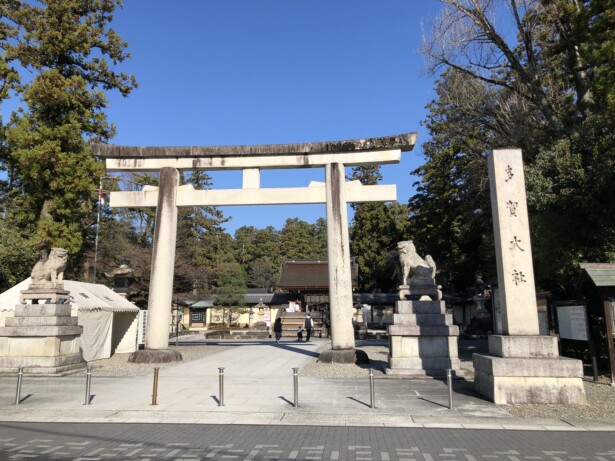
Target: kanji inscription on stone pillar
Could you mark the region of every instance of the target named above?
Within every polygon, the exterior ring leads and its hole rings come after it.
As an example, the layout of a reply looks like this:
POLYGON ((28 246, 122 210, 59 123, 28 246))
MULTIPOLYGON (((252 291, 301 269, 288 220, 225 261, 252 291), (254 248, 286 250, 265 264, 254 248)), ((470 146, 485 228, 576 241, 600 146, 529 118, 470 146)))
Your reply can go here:
POLYGON ((488 158, 489 174, 499 288, 502 317, 503 335, 538 335, 539 331, 533 266, 522 156, 521 149, 495 150, 488 158))

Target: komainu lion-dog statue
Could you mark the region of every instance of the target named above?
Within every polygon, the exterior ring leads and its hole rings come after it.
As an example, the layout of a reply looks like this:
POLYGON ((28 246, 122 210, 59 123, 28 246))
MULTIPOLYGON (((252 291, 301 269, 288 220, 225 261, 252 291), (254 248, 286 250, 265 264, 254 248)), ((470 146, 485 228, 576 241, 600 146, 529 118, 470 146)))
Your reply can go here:
POLYGON ((48 288, 63 288, 63 277, 66 266, 68 251, 61 248, 52 248, 47 259, 45 260, 41 258, 35 265, 32 270, 31 275, 32 285, 34 286, 48 288))
POLYGON ((424 259, 419 256, 413 243, 413 241, 410 240, 406 241, 402 241, 397 243, 398 254, 399 258, 399 268, 402 278, 402 285, 405 285, 408 278, 434 278, 436 273, 436 265, 433 259, 430 255, 426 255, 424 259))

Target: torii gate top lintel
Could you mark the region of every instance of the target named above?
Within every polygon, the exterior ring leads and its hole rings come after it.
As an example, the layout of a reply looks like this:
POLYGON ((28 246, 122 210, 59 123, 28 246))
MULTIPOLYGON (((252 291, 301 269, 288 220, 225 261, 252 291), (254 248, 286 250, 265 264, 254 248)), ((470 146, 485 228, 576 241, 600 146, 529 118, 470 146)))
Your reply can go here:
POLYGON ((304 168, 319 167, 332 163, 343 163, 349 166, 368 164, 382 164, 399 162, 400 153, 412 150, 416 142, 417 132, 412 132, 393 136, 352 140, 289 144, 226 146, 188 146, 184 147, 164 146, 126 146, 99 144, 93 144, 93 155, 105 159, 107 171, 122 171, 129 170, 156 171, 163 167, 171 167, 183 170, 206 169, 214 170, 221 169, 266 168, 304 168))
POLYGON ((182 147, 172 146, 126 146, 99 144, 93 144, 93 155, 103 158, 159 158, 229 156, 264 155, 285 155, 331 153, 336 153, 398 149, 404 152, 413 150, 417 137, 416 131, 392 136, 351 140, 317 142, 293 144, 280 144, 225 146, 186 146, 182 147))

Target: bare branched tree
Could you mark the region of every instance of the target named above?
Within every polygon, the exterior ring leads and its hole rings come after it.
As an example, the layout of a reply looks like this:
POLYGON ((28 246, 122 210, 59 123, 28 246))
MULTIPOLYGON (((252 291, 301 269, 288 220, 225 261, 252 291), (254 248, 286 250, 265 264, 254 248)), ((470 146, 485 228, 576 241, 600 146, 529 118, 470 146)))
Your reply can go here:
POLYGON ((544 71, 535 41, 538 34, 544 34, 544 23, 536 19, 544 12, 540 0, 441 0, 443 4, 442 12, 434 19, 429 32, 423 36, 423 50, 428 62, 428 70, 435 74, 449 67, 466 76, 484 83, 486 89, 490 86, 507 90, 511 97, 506 101, 500 101, 505 112, 497 115, 503 124, 516 113, 510 108, 528 108, 528 104, 534 106, 543 123, 557 133, 563 132, 565 115, 561 110, 561 88, 551 88, 551 81, 544 71), (498 23, 495 18, 501 18, 498 23))

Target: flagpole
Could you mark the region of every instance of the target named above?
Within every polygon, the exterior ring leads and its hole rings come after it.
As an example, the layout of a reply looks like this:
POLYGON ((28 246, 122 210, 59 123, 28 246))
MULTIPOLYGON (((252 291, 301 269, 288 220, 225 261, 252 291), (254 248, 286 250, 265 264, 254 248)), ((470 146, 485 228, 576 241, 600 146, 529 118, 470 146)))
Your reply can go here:
POLYGON ((94 268, 93 275, 94 283, 96 283, 97 275, 97 257, 98 247, 99 233, 100 219, 103 197, 102 178, 101 176, 99 184, 99 196, 97 218, 96 230, 95 243, 94 268))

